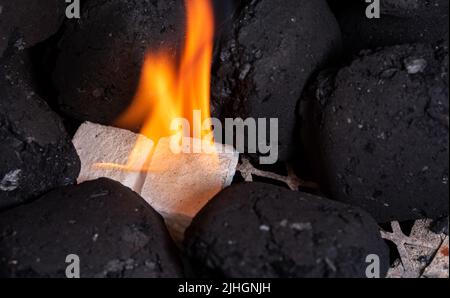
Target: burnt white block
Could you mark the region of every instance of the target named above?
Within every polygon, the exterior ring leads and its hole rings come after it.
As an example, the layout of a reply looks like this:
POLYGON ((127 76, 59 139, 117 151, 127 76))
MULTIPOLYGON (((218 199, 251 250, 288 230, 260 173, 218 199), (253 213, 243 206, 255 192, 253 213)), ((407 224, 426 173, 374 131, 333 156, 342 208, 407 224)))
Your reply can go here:
MULTIPOLYGON (((156 170, 148 172, 140 195, 155 209, 166 218, 167 223, 173 233, 179 233, 176 238, 180 238, 185 228, 189 225, 191 220, 203 207, 210 199, 224 188, 230 185, 234 176, 238 161, 238 153, 228 145, 215 144, 215 153, 173 153, 170 149, 170 140, 166 138, 159 141, 152 156, 150 170, 156 170)), ((200 144, 190 139, 192 146, 197 148, 200 144)))
MULTIPOLYGON (((81 160, 81 170, 78 180, 80 182, 106 177, 117 181, 139 193, 147 202, 165 218, 168 227, 175 239, 181 240, 185 230, 193 218, 213 196, 231 183, 235 173, 239 157, 237 152, 229 145, 214 144, 215 153, 175 153, 171 150, 169 137, 162 139, 155 145, 152 140, 126 130, 86 122, 79 128, 73 140, 76 149, 81 160), (143 152, 137 168, 131 169, 125 167, 138 138, 140 138, 143 152), (123 167, 111 166, 113 164, 125 166, 123 167), (138 171, 139 164, 144 168, 138 171)), ((187 138, 187 142, 197 149, 202 145, 187 138)))
POLYGON ((138 138, 142 138, 142 148, 144 153, 150 154, 154 144, 151 140, 141 135, 136 134, 127 130, 105 126, 88 122, 84 122, 77 131, 73 139, 73 143, 80 158, 81 162, 81 168, 79 176, 77 180, 79 183, 103 177, 118 181, 139 194, 146 174, 139 171, 131 171, 123 169, 118 169, 107 164, 126 165, 130 155, 138 138), (100 166, 100 164, 105 164, 104 166, 100 166))

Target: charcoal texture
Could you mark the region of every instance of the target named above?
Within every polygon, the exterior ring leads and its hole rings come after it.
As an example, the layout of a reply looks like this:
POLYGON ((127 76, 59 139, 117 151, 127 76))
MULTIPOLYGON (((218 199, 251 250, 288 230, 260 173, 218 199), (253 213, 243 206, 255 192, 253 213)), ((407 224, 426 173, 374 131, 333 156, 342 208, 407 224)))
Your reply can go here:
POLYGON ((148 205, 141 197, 119 183, 103 178, 74 186, 61 188, 51 192, 33 203, 15 208, 2 214, 0 218, 0 277, 65 277, 67 255, 74 254, 79 256, 81 277, 181 277, 182 272, 175 248, 161 216, 148 205))
POLYGON ((184 12, 183 1, 173 0, 113 0, 109 1, 97 0, 89 0, 83 7, 81 14, 81 19, 69 23, 60 43, 60 54, 58 58, 54 78, 55 84, 60 93, 59 100, 60 109, 68 115, 78 120, 106 124, 111 124, 125 109, 132 100, 136 90, 145 53, 149 50, 155 51, 164 47, 176 54, 179 44, 182 39, 184 23, 184 12))
POLYGON ((46 39, 56 32, 62 23, 65 16, 65 2, 60 0, 41 0, 37 1, 23 0, 0 0, 0 58, 7 49, 14 51, 20 51, 46 39))
POLYGON ((433 47, 428 45, 414 44, 386 48, 362 53, 350 65, 339 70, 335 76, 331 73, 320 75, 304 100, 308 108, 301 109, 304 142, 309 148, 309 158, 316 161, 322 170, 322 185, 329 191, 331 198, 363 207, 380 222, 411 220, 421 218, 435 218, 448 215, 449 201, 448 172, 449 153, 448 144, 449 115, 448 104, 448 46, 433 47))
POLYGON ((423 16, 429 17, 435 15, 443 16, 441 15, 444 13, 442 10, 448 9, 448 0, 382 0, 381 11, 383 14, 388 15, 400 17, 404 17, 423 16))
POLYGON ((31 75, 30 65, 28 57, 24 54, 19 56, 5 57, 0 60, 0 209, 14 205, 36 197, 54 188, 75 183, 80 169, 80 162, 72 143, 65 130, 61 120, 36 93, 31 75))
POLYGON ((444 234, 448 236, 449 228, 449 218, 448 216, 446 217, 440 218, 432 222, 430 229, 432 231, 437 234, 444 234))
POLYGON ((366 17, 366 9, 368 4, 363 3, 364 1, 355 1, 353 5, 342 6, 345 8, 338 8, 336 13, 338 21, 341 27, 345 52, 347 54, 356 54, 361 50, 410 43, 437 43, 448 38, 449 30, 449 0, 423 0, 401 1, 394 0, 381 2, 381 15, 379 19, 370 19, 366 17))
POLYGON ((241 117, 266 118, 277 118, 279 122, 279 160, 288 160, 291 152, 296 121, 295 108, 304 86, 312 72, 325 63, 340 50, 340 33, 339 28, 325 1, 317 1, 291 0, 283 1, 283 5, 275 1, 263 0, 249 2, 235 20, 230 34, 226 35, 218 45, 220 49, 220 59, 213 70, 212 93, 212 110, 214 115, 220 119, 241 117))
POLYGON ((215 196, 194 219, 186 234, 185 242, 187 253, 193 264, 193 267, 199 275, 233 278, 298 277, 365 277, 366 261, 367 254, 377 254, 381 261, 381 276, 385 275, 389 266, 389 259, 387 245, 382 239, 375 221, 365 212, 358 208, 305 193, 290 191, 280 187, 261 183, 243 183, 233 185, 215 196))

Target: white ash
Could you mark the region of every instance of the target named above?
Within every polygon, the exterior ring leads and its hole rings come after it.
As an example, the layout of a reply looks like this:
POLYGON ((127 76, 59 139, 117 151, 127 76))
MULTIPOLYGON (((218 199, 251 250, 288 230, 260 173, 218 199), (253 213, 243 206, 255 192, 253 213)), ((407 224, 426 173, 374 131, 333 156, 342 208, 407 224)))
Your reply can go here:
POLYGON ((429 266, 427 266, 423 272, 422 276, 429 278, 449 278, 449 258, 448 254, 449 248, 449 240, 447 235, 438 250, 429 266))
POLYGON ((430 229, 431 220, 416 220, 409 236, 405 235, 401 229, 400 225, 397 221, 391 222, 392 232, 381 231, 382 237, 393 242, 396 246, 401 258, 395 262, 393 267, 389 270, 387 278, 411 278, 426 277, 427 272, 431 275, 448 278, 449 274, 448 269, 448 257, 437 261, 433 262, 434 257, 445 242, 447 236, 443 234, 435 234, 430 229))

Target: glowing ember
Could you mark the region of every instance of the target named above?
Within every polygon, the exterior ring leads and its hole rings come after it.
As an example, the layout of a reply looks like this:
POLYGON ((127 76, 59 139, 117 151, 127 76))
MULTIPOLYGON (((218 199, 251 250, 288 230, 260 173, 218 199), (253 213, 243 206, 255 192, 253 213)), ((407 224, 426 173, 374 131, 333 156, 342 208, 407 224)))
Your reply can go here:
MULTIPOLYGON (((209 0, 186 0, 185 4, 187 12, 187 30, 185 43, 181 58, 178 62, 164 49, 147 54, 143 66, 139 86, 135 97, 130 107, 117 121, 117 126, 130 129, 141 126, 141 134, 157 143, 161 138, 178 135, 181 141, 190 136, 194 139, 213 142, 213 133, 209 122, 210 114, 210 71, 212 58, 214 31, 214 21, 212 5, 209 0), (183 131, 174 119, 186 119, 189 123, 189 131, 183 131), (198 117, 193 117, 196 112, 198 117)), ((123 170, 138 171, 147 170, 146 165, 150 163, 147 147, 139 137, 132 153, 130 154, 127 165, 99 164, 99 167, 113 167, 123 170)))

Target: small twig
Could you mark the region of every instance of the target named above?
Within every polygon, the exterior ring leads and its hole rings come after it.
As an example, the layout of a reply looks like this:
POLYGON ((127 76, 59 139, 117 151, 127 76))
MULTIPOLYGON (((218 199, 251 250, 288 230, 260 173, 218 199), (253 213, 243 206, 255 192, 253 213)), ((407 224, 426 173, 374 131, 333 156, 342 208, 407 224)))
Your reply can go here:
POLYGON ((288 174, 289 175, 285 176, 270 172, 257 169, 246 158, 242 158, 241 163, 239 163, 237 169, 241 174, 245 181, 249 182, 253 182, 253 175, 257 176, 271 179, 285 183, 292 190, 297 190, 301 187, 312 188, 318 188, 317 184, 313 182, 308 182, 301 179, 297 177, 293 170, 292 166, 287 166, 288 174))
MULTIPOLYGON (((426 265, 425 266, 420 263, 415 256, 414 256, 407 250, 407 246, 412 246, 417 249, 429 251, 433 256, 441 244, 441 241, 437 241, 440 243, 434 243, 435 238, 431 243, 429 239, 422 239, 413 233, 409 236, 405 235, 401 229, 399 221, 393 221, 391 224, 392 232, 381 231, 381 237, 395 244, 400 257, 401 264, 403 267, 403 272, 402 277, 413 278, 420 277, 426 265)), ((416 221, 413 227, 413 231, 417 231, 425 229, 425 221, 416 221)), ((440 237, 437 234, 436 237, 440 237)))
POLYGON ((399 253, 402 264, 406 274, 411 276, 406 277, 418 277, 419 275, 414 274, 416 270, 410 260, 409 255, 406 249, 405 245, 409 239, 401 230, 399 222, 394 221, 390 223, 392 228, 393 233, 389 233, 385 231, 381 231, 381 237, 392 242, 395 244, 399 253))

